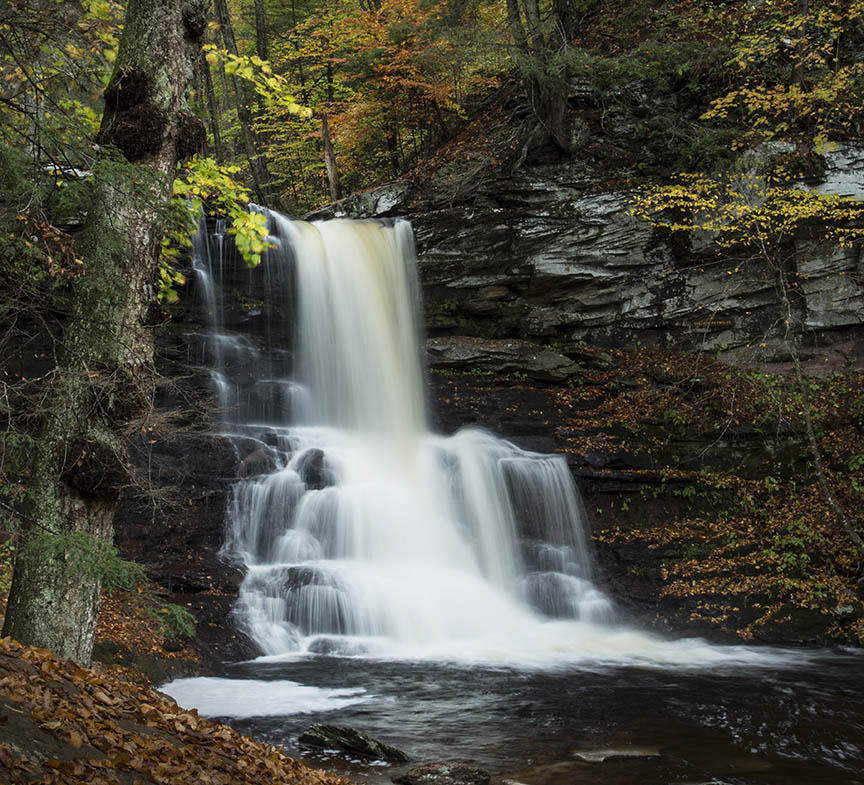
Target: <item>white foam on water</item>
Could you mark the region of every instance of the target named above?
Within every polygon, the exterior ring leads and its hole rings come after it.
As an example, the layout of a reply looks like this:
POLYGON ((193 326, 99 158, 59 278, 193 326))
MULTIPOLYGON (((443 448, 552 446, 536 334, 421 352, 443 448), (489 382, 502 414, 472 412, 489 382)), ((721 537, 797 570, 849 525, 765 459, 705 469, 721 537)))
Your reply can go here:
POLYGON ((309 686, 286 680, 269 681, 210 677, 176 679, 161 687, 160 691, 170 696, 182 707, 188 709, 196 708, 203 717, 229 717, 239 719, 258 717, 285 716, 331 711, 367 701, 366 691, 361 688, 332 689, 309 686))
POLYGON ((501 636, 491 638, 454 641, 444 646, 413 651, 409 648, 394 647, 391 655, 393 659, 430 660, 466 665, 513 667, 525 670, 585 670, 629 667, 659 669, 754 668, 770 669, 803 664, 807 658, 806 652, 736 645, 716 645, 699 638, 670 639, 624 626, 617 627, 570 621, 551 621, 527 626, 518 641, 501 636))
POLYGON ((516 669, 528 671, 576 671, 628 668, 691 670, 718 669, 773 669, 806 665, 813 654, 807 651, 742 645, 717 645, 698 638, 671 639, 625 626, 596 625, 583 622, 534 620, 522 626, 515 638, 499 628, 491 635, 468 634, 463 637, 419 645, 408 644, 395 638, 350 636, 326 636, 305 638, 296 650, 255 658, 256 663, 288 663, 323 653, 352 658, 385 662, 406 662, 516 669))

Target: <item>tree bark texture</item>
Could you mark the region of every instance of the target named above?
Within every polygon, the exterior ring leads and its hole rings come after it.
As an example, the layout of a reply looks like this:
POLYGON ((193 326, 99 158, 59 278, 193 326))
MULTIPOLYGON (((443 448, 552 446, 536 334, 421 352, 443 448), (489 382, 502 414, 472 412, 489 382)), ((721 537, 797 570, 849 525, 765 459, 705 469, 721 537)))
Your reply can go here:
MULTIPOLYGON (((252 125, 253 121, 251 109, 253 101, 245 82, 234 73, 233 79, 237 104, 237 113, 246 154, 257 199, 263 203, 268 203, 273 206, 274 196, 270 191, 271 178, 260 152, 260 145, 252 125)), ((226 0, 214 0, 214 6, 224 45, 227 51, 235 56, 239 54, 226 0)))
POLYGON ((550 140, 566 155, 571 155, 572 147, 568 100, 570 74, 565 57, 575 35, 576 17, 571 0, 553 0, 548 32, 545 36, 538 0, 507 0, 508 25, 516 48, 517 58, 523 70, 525 90, 546 138, 550 140))
POLYGON ((146 415, 154 391, 153 336, 148 321, 154 301, 164 207, 170 197, 177 161, 202 147, 203 124, 188 112, 186 97, 206 23, 206 3, 202 0, 129 0, 116 66, 105 95, 106 105, 99 137, 104 147, 121 153, 115 160, 105 155, 94 171, 92 203, 77 248, 86 273, 72 280, 60 351, 47 394, 41 432, 34 451, 25 506, 25 521, 2 633, 82 663, 89 663, 101 594, 100 573, 61 546, 77 535, 95 546, 111 542, 113 514, 119 492, 130 481, 124 444, 130 425, 146 415))
POLYGON ((264 5, 264 0, 254 0, 256 39, 256 44, 258 56, 263 60, 269 60, 269 50, 268 41, 267 20, 264 5))
POLYGON ((330 134, 328 121, 326 114, 322 114, 322 139, 325 164, 331 201, 336 201, 342 198, 342 190, 338 170, 338 166, 330 134))
POLYGON ((205 58, 202 55, 199 59, 199 67, 201 71, 207 106, 207 114, 214 146, 214 154, 217 162, 222 163, 225 159, 225 154, 222 142, 219 121, 219 114, 210 67, 205 58))

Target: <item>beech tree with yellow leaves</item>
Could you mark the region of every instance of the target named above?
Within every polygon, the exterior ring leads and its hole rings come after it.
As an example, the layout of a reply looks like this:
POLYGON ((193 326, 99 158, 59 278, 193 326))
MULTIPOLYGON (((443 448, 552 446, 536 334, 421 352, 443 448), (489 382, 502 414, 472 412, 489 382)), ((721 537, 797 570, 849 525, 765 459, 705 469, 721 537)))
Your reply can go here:
POLYGON ((716 250, 734 260, 728 273, 736 274, 743 263, 760 263, 772 273, 780 305, 778 316, 779 335, 793 363, 796 381, 802 398, 805 426, 815 477, 838 526, 864 562, 864 544, 859 523, 850 517, 831 488, 813 425, 808 386, 793 333, 798 267, 807 242, 833 246, 839 253, 864 245, 864 202, 852 196, 819 191, 808 183, 823 157, 846 138, 859 135, 864 94, 864 64, 844 58, 844 34, 864 16, 864 3, 833 0, 817 3, 798 0, 790 11, 789 3, 773 0, 753 9, 750 22, 736 40, 730 65, 739 76, 739 83, 712 103, 702 119, 740 128, 735 147, 742 152, 737 171, 721 174, 683 173, 667 183, 646 185, 635 193, 631 213, 673 233, 710 232, 716 250))

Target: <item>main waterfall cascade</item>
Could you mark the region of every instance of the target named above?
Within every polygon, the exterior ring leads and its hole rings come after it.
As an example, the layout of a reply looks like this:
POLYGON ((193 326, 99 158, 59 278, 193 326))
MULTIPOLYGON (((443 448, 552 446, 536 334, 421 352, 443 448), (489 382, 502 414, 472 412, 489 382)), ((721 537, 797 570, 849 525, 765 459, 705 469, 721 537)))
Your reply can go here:
POLYGON ((418 656, 458 651, 460 646, 506 647, 535 634, 543 620, 554 618, 604 623, 613 616, 612 602, 594 585, 578 496, 563 458, 530 453, 477 429, 464 429, 449 438, 431 434, 427 428, 417 324, 419 297, 410 223, 338 220, 308 224, 268 212, 271 244, 261 271, 285 321, 296 323, 293 371, 289 349, 279 342, 291 327, 269 324, 259 345, 250 337, 228 334, 223 321, 223 287, 228 249, 222 225, 208 239, 197 237, 195 262, 211 329, 205 338, 206 356, 219 396, 222 421, 250 454, 243 466, 267 467, 267 471, 237 482, 228 513, 227 552, 242 560, 248 570, 236 608, 240 623, 267 655, 298 651, 418 656))

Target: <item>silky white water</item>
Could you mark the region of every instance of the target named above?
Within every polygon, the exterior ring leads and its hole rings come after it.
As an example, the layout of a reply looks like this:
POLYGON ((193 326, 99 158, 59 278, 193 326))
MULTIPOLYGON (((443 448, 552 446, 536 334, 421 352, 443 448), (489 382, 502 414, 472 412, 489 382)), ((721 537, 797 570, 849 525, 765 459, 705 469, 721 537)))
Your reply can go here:
POLYGON ((236 611, 238 622, 269 658, 317 654, 503 663, 534 667, 578 661, 681 663, 703 665, 738 659, 752 663, 761 657, 747 650, 720 649, 698 641, 673 642, 615 625, 613 602, 595 585, 577 492, 563 458, 530 453, 475 428, 444 437, 428 432, 417 325, 418 299, 412 236, 409 222, 344 221, 306 223, 267 213, 274 250, 267 252, 261 271, 279 319, 295 325, 293 363, 279 336, 289 333, 272 322, 256 339, 229 331, 222 322, 226 309, 218 290, 224 267, 224 241, 195 245, 203 305, 213 319, 206 354, 219 395, 222 419, 231 429, 248 476, 236 484, 229 510, 226 552, 247 567, 236 611))

